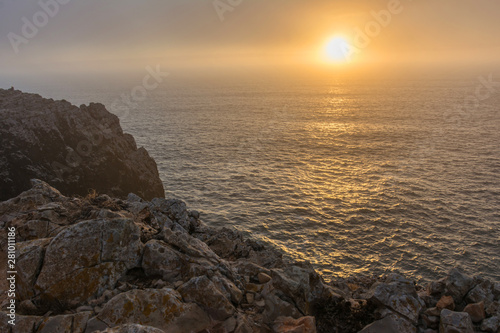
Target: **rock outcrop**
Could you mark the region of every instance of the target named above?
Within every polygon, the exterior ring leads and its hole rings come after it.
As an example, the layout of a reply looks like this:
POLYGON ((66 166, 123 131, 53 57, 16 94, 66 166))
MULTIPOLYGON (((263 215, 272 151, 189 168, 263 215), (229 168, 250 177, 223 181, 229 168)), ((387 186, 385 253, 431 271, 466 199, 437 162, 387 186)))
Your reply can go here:
MULTIPOLYGON (((500 325, 500 285, 478 277, 469 277, 454 269, 444 278, 422 287, 402 276, 394 273, 380 277, 357 277, 326 283, 308 262, 286 262, 277 250, 251 239, 234 230, 210 228, 201 221, 199 212, 188 210, 180 200, 154 199, 148 202, 131 193, 125 200, 103 195, 81 197, 67 197, 43 181, 32 179, 32 188, 9 200, 0 203, 0 247, 4 252, 7 228, 16 228, 16 285, 16 327, 7 325, 8 313, 0 312, 0 332, 44 333, 49 332, 87 333, 96 332, 120 333, 203 332, 228 332, 377 333, 498 332, 500 325)), ((5 310, 8 300, 4 292, 0 297, 0 307, 5 310)))
POLYGON ((38 95, 25 93, 15 90, 0 90, 0 200, 7 200, 30 188, 30 179, 35 178, 48 182, 67 195, 87 195, 91 189, 116 197, 125 197, 132 192, 147 200, 157 197, 164 197, 164 191, 155 162, 144 148, 137 148, 134 138, 130 135, 123 133, 117 117, 107 111, 103 105, 93 103, 76 107, 65 101, 55 101, 51 99, 45 99, 38 95))

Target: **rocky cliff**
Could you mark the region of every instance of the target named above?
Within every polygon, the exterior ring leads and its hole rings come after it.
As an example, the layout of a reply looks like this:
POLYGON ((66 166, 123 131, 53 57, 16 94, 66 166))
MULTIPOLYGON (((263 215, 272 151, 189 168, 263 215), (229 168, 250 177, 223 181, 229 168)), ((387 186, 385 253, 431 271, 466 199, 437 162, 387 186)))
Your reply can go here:
POLYGON ((157 197, 164 197, 164 189, 158 173, 156 164, 144 148, 137 148, 134 138, 130 135, 123 133, 117 117, 109 112, 100 104, 76 107, 65 101, 55 101, 51 99, 45 99, 38 95, 23 93, 14 89, 0 90, 0 200, 6 200, 30 188, 30 179, 35 178, 46 181, 54 185, 64 194, 85 196, 91 189, 117 197, 125 197, 132 192, 146 199, 157 197))
MULTIPOLYGON (((500 285, 478 277, 471 278, 455 270, 442 279, 423 287, 397 274, 371 278, 359 276, 327 284, 307 262, 285 262, 279 252, 257 241, 244 238, 239 232, 229 229, 215 229, 203 224, 197 211, 188 211, 183 201, 158 198, 147 202, 132 193, 125 200, 95 194, 84 197, 66 197, 45 182, 33 179, 31 189, 10 200, 0 203, 0 248, 5 251, 8 230, 16 229, 16 299, 16 326, 8 326, 9 312, 0 312, 0 331, 9 333, 96 332, 121 333, 206 332, 302 332, 373 333, 498 332, 500 324, 500 285)), ((9 300, 6 293, 1 293, 0 308, 5 311, 9 300)), ((0 283, 6 283, 6 276, 0 276, 0 283)), ((7 258, 6 253, 1 252, 0 258, 7 258)))

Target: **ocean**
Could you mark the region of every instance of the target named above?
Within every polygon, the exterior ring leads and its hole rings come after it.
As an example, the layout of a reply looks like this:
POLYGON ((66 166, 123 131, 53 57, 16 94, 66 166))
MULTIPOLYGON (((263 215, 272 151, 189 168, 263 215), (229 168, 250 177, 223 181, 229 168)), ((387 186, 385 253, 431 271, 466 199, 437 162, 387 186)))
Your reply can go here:
POLYGON ((144 146, 155 159, 168 197, 183 199, 190 208, 201 212, 202 219, 210 225, 235 228, 282 249, 290 259, 309 260, 327 280, 355 275, 377 275, 396 271, 422 282, 440 277, 455 266, 472 275, 481 275, 500 282, 500 177, 500 86, 487 86, 488 72, 463 79, 404 79, 384 80, 325 78, 306 80, 231 79, 225 80, 178 80, 174 75, 127 107, 121 98, 129 96, 135 86, 88 88, 70 85, 33 87, 32 91, 47 97, 67 100, 77 105, 100 101, 119 116, 124 130, 134 136, 139 146, 144 146))

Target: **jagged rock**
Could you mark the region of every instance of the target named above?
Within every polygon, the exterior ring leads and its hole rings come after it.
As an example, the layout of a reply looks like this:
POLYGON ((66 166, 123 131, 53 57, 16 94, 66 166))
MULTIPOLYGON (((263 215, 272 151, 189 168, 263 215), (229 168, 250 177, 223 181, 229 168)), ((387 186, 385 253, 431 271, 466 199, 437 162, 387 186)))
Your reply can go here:
POLYGON ((235 308, 231 303, 207 276, 203 276, 193 278, 178 288, 178 291, 186 302, 193 302, 199 305, 215 320, 224 320, 235 314, 235 308))
POLYGON ((43 302, 49 304, 67 304, 72 301, 79 304, 96 295, 100 296, 106 288, 111 288, 122 275, 128 270, 139 265, 139 261, 142 253, 142 247, 139 228, 130 220, 105 220, 85 221, 69 227, 57 235, 51 242, 46 251, 43 267, 34 288, 40 293, 40 297, 43 302))
POLYGON ((302 315, 299 310, 292 304, 280 298, 275 291, 270 293, 264 293, 262 296, 265 302, 264 311, 264 319, 265 323, 269 324, 273 324, 276 319, 281 316, 296 318, 302 317, 302 315))
POLYGON ((20 301, 26 300, 32 297, 35 293, 33 289, 36 279, 41 268, 46 247, 50 244, 51 239, 38 239, 32 241, 17 243, 17 270, 18 272, 16 281, 17 285, 18 299, 20 301))
POLYGON ((469 314, 471 318, 471 320, 475 323, 481 322, 485 317, 485 311, 484 302, 481 302, 477 303, 473 303, 469 304, 464 308, 463 312, 465 312, 469 314))
POLYGON ((292 299, 299 310, 306 315, 312 314, 312 309, 319 299, 325 299, 331 297, 332 293, 331 289, 325 286, 320 276, 316 273, 312 267, 301 267, 293 265, 282 269, 276 269, 271 271, 271 275, 274 287, 279 290, 292 299))
POLYGON ((483 281, 482 281, 478 284, 467 294, 466 299, 468 303, 478 303, 482 301, 488 302, 488 303, 493 301, 494 299, 494 295, 492 292, 492 285, 490 281, 486 280, 485 280, 483 281))
POLYGON ((142 266, 147 276, 161 276, 163 280, 175 282, 181 274, 183 261, 179 252, 173 249, 163 241, 157 240, 150 240, 145 246, 142 262, 142 266))
POLYGON ((417 331, 416 327, 414 326, 407 320, 402 317, 395 314, 392 314, 387 316, 380 320, 368 325, 358 333, 416 333, 417 331))
POLYGON ((373 285, 370 291, 371 299, 409 319, 412 323, 416 324, 418 320, 419 314, 425 304, 417 295, 414 285, 411 281, 404 279, 388 283, 377 283, 373 285))
MULTIPOLYGON (((208 316, 195 304, 186 304, 182 302, 181 297, 178 292, 167 288, 159 290, 133 290, 117 295, 106 304, 103 309, 98 315, 96 319, 111 328, 127 324, 137 324, 154 327, 170 333, 193 332, 198 332, 208 327, 210 323, 208 316)), ((87 332, 92 332, 87 328, 87 332)))
POLYGON ((211 280, 224 295, 228 299, 234 304, 237 305, 241 303, 243 298, 243 293, 235 284, 225 277, 218 272, 216 272, 211 278, 211 280))
POLYGON ((68 332, 75 333, 83 333, 85 328, 86 323, 91 316, 91 312, 84 312, 74 315, 60 315, 46 318, 42 319, 40 323, 36 332, 39 333, 64 333, 68 332))
POLYGON ((41 317, 33 316, 18 316, 20 315, 16 316, 16 324, 15 326, 11 326, 11 333, 28 333, 35 332, 36 326, 37 328, 41 321, 41 317))
POLYGON ((487 305, 485 310, 487 314, 492 316, 495 315, 499 316, 500 318, 500 303, 499 301, 496 301, 492 302, 488 305, 487 305))
POLYGON ((473 286, 473 279, 470 277, 462 273, 456 268, 451 270, 445 280, 445 290, 446 294, 452 296, 457 304, 461 303, 465 296, 473 286))
POLYGON ((498 331, 500 328, 500 318, 496 316, 492 316, 492 317, 486 319, 482 321, 480 329, 487 332, 494 332, 492 333, 498 332, 498 331))
POLYGON ((275 333, 316 333, 316 326, 314 317, 304 317, 297 319, 292 318, 288 317, 278 317, 274 323, 273 328, 275 333))
MULTIPOLYGON (((239 232, 211 228, 195 218, 180 201, 160 199, 149 202, 130 194, 127 202, 104 195, 88 198, 67 198, 44 182, 33 180, 33 188, 10 200, 0 203, 0 232, 5 236, 5 228, 15 226, 19 232, 18 265, 22 270, 18 280, 18 294, 27 299, 19 303, 19 314, 45 314, 45 317, 19 316, 14 332, 40 333, 36 329, 54 332, 72 329, 71 333, 104 331, 115 332, 158 329, 165 332, 193 332, 236 333, 270 332, 278 317, 290 317, 288 328, 293 332, 305 331, 303 325, 295 320, 308 315, 316 317, 318 332, 356 332, 372 321, 383 317, 362 332, 415 332, 417 324, 419 333, 441 325, 443 332, 467 331, 470 314, 449 311, 453 306, 452 294, 463 298, 456 306, 462 310, 467 304, 462 300, 485 299, 484 308, 488 318, 481 321, 485 331, 494 330, 500 307, 495 285, 478 277, 470 280, 455 272, 424 289, 396 273, 381 277, 354 277, 327 285, 308 263, 283 263, 278 251, 246 238, 239 232), (230 240, 234 254, 225 253, 226 259, 220 257, 214 250, 218 233, 230 240), (188 220, 189 225, 180 226, 188 220), (425 303, 419 295, 427 298, 425 303)), ((5 295, 0 295, 0 304, 5 306, 5 295)), ((473 315, 474 304, 465 309, 473 315)))
POLYGON ((448 309, 453 311, 455 308, 455 306, 454 301, 452 296, 442 296, 440 300, 437 302, 436 307, 439 309, 448 309))
POLYGON ((89 189, 119 197, 126 197, 128 193, 136 193, 143 198, 164 197, 164 192, 155 161, 150 157, 144 148, 137 148, 134 138, 130 135, 123 133, 117 117, 107 111, 103 105, 91 103, 87 106, 83 105, 79 108, 67 102, 45 99, 38 95, 23 93, 21 91, 0 89, 0 156, 9 156, 0 160, 0 170, 2 170, 0 200, 6 200, 30 188, 30 179, 34 178, 41 179, 52 184, 65 194, 87 195, 89 189))
POLYGON ((454 312, 445 308, 441 313, 439 331, 441 333, 474 333, 473 325, 470 317, 468 313, 462 312, 454 312))
POLYGON ((268 269, 258 265, 245 259, 241 258, 234 262, 232 262, 232 266, 235 267, 238 273, 245 276, 250 276, 254 277, 261 273, 261 272, 269 276, 271 275, 271 271, 268 269))

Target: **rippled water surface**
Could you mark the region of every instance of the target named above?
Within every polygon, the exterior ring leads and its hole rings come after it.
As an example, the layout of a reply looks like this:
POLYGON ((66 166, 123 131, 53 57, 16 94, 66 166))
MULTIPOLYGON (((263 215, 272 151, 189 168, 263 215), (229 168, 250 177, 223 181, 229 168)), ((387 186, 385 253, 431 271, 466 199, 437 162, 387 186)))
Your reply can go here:
MULTIPOLYGON (((116 108, 125 131, 134 135, 139 145, 146 147, 157 162, 168 196, 184 199, 192 209, 201 210, 204 221, 217 226, 233 226, 280 247, 292 257, 310 260, 328 278, 359 274, 381 274, 387 271, 398 271, 418 279, 428 280, 442 275, 452 267, 459 266, 471 275, 477 273, 500 281, 499 243, 500 237, 500 150, 499 93, 475 105, 466 97, 474 93, 479 81, 453 81, 439 80, 360 83, 326 80, 296 83, 242 82, 177 82, 173 77, 129 112, 116 108)), ((109 105, 126 91, 63 91, 48 91, 46 95, 79 103, 98 101, 109 105)))

